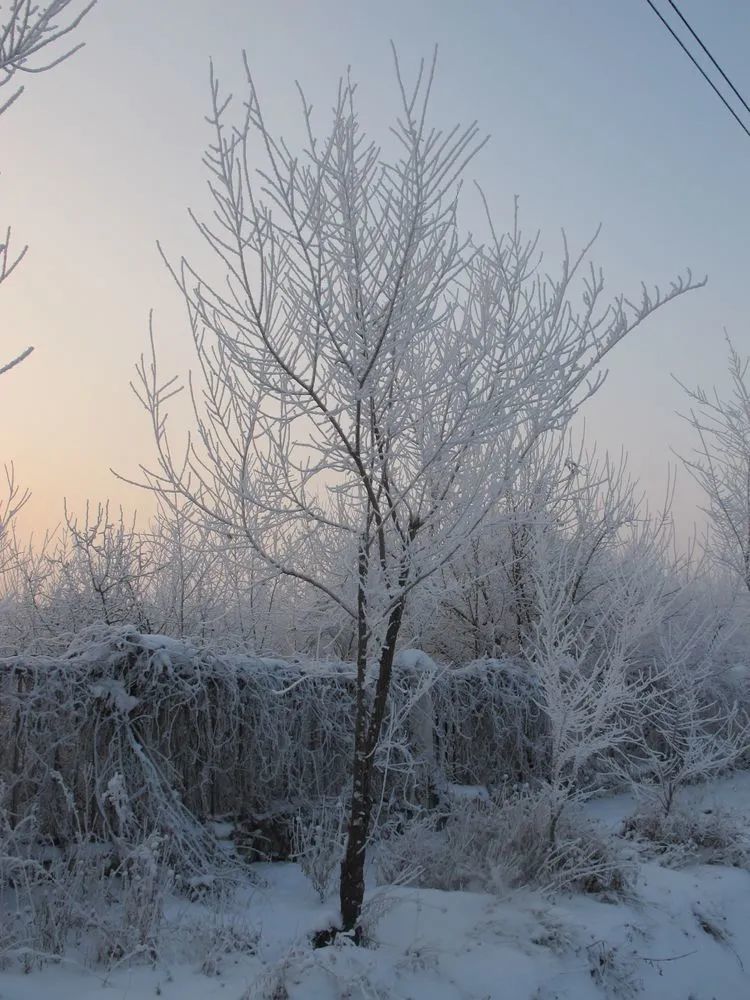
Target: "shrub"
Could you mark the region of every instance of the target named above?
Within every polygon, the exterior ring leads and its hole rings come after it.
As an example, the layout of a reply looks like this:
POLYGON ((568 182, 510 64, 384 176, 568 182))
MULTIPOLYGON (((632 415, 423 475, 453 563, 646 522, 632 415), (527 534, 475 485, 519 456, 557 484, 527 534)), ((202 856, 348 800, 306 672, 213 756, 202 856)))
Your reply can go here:
POLYGON ((692 810, 683 807, 674 809, 667 814, 656 808, 638 810, 624 821, 622 833, 626 837, 647 842, 663 863, 671 867, 677 867, 691 863, 717 864, 750 869, 750 843, 737 818, 731 813, 722 809, 692 810))
POLYGON ((571 808, 562 814, 553 827, 553 816, 558 812, 547 788, 534 791, 524 787, 499 801, 476 799, 449 805, 439 814, 420 817, 405 826, 402 832, 384 840, 379 853, 378 874, 381 883, 402 882, 446 890, 465 889, 500 892, 503 888, 530 885, 549 890, 573 890, 616 896, 627 890, 628 879, 621 857, 598 833, 593 824, 571 808))
POLYGON ((323 903, 330 890, 334 875, 342 859, 346 829, 346 818, 342 801, 337 799, 334 803, 327 802, 323 803, 310 812, 298 812, 294 819, 292 829, 292 841, 293 855, 323 903))

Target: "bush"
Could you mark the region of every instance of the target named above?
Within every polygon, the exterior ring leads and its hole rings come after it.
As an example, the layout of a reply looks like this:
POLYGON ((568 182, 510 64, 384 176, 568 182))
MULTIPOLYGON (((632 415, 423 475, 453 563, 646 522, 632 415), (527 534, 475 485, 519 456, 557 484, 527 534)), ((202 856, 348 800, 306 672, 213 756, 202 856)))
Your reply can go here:
POLYGON ((63 955, 68 948, 90 943, 89 960, 109 966, 138 957, 154 960, 159 954, 165 900, 173 885, 173 873, 164 862, 164 846, 156 833, 124 849, 118 858, 108 846, 81 839, 58 848, 42 836, 33 812, 14 827, 6 804, 0 796, 0 961, 19 961, 26 970, 63 955))
POLYGON ((378 877, 382 884, 397 882, 447 890, 501 891, 509 887, 534 886, 551 891, 570 890, 617 896, 627 891, 628 881, 621 856, 598 834, 593 824, 571 808, 552 823, 557 810, 547 788, 534 791, 524 787, 498 801, 475 799, 448 805, 443 811, 408 822, 402 832, 384 840, 380 847, 378 862, 378 877))
MULTIPOLYGON (((356 676, 353 664, 282 661, 220 652, 162 636, 140 634, 125 626, 99 626, 80 633, 61 657, 21 656, 0 660, 0 779, 8 784, 14 823, 35 810, 40 831, 59 843, 72 842, 80 833, 102 840, 136 842, 155 832, 166 834, 170 866, 194 875, 222 859, 204 822, 219 816, 254 820, 288 806, 334 798, 350 787, 351 724, 356 676)), ((415 663, 405 656, 394 664, 392 696, 385 726, 388 736, 376 755, 375 798, 421 805, 428 803, 443 780, 498 783, 504 774, 528 774, 539 727, 529 675, 511 662, 486 660, 458 669, 440 668, 424 657, 415 663)))
POLYGON ((663 863, 671 867, 678 867, 691 863, 715 864, 750 869, 750 845, 739 821, 732 813, 721 809, 693 810, 678 808, 667 813, 655 808, 639 810, 624 821, 622 832, 625 837, 647 842, 663 863))
POLYGON ((346 826, 346 814, 341 800, 332 803, 325 802, 309 812, 298 812, 294 819, 292 830, 292 841, 293 855, 323 903, 330 891, 334 875, 343 857, 346 826))

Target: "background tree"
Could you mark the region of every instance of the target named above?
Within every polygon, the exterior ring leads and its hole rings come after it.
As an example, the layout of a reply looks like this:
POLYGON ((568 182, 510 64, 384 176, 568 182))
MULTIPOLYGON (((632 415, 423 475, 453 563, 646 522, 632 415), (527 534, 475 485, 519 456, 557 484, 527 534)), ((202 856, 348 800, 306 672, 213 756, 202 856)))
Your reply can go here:
POLYGON ((340 83, 328 132, 317 137, 309 103, 300 95, 306 142, 298 155, 267 126, 247 63, 245 109, 236 123, 212 73, 212 142, 206 154, 215 213, 196 225, 214 254, 212 277, 184 260, 171 268, 187 306, 199 368, 190 381, 195 429, 179 452, 167 432, 168 401, 180 390, 174 378, 161 380, 154 357, 140 362, 136 390, 151 419, 159 462, 144 481, 167 501, 186 502, 196 520, 208 520, 218 546, 241 541, 274 573, 301 582, 352 624, 356 665, 356 710, 353 728, 352 792, 340 890, 343 928, 356 929, 363 899, 365 853, 373 806, 375 757, 386 711, 394 658, 410 594, 445 567, 488 519, 542 434, 564 428, 580 404, 601 385, 600 363, 609 350, 663 302, 692 287, 690 276, 633 304, 621 297, 602 306, 603 278, 595 268, 583 272, 581 308, 573 306, 569 294, 589 251, 571 257, 566 243, 559 278, 540 272, 535 240, 525 240, 518 225, 501 237, 489 221, 486 245, 462 236, 458 221, 459 182, 467 164, 483 144, 475 125, 443 132, 427 124, 435 61, 408 88, 396 63, 400 109, 386 150, 367 138, 357 116, 354 85, 348 77, 340 83), (265 158, 258 171, 251 161, 257 152, 265 158))
POLYGON ((729 355, 730 395, 723 399, 715 389, 711 395, 699 387, 693 390, 683 386, 693 406, 686 418, 698 437, 694 458, 683 459, 685 466, 705 493, 707 505, 704 509, 709 518, 709 550, 719 562, 741 581, 750 593, 750 380, 748 376, 750 358, 743 359, 728 338, 729 355))
POLYGON ((406 623, 412 645, 455 663, 464 662, 466 657, 517 657, 538 616, 533 575, 535 540, 540 531, 552 534, 570 562, 568 612, 570 616, 591 604, 598 590, 608 582, 608 562, 622 543, 622 530, 642 516, 640 496, 622 457, 618 463, 587 450, 582 440, 575 445, 569 434, 545 434, 527 457, 519 473, 483 527, 411 604, 406 623))
MULTIPOLYGON (((76 13, 71 6, 74 0, 52 0, 46 3, 37 3, 32 0, 10 0, 6 14, 0 6, 0 117, 24 92, 24 86, 18 83, 17 74, 44 72, 68 58, 84 44, 78 44, 46 60, 44 50, 72 32, 92 8, 97 0, 92 0, 76 13)), ((4 469, 8 485, 7 499, 0 501, 0 551, 3 546, 11 520, 30 495, 17 487, 12 466, 4 469)), ((5 229, 4 238, 0 235, 0 286, 7 280, 26 254, 26 246, 15 252, 11 251, 11 228, 0 225, 0 233, 5 229)), ((0 375, 7 373, 31 354, 34 347, 29 346, 7 360, 0 359, 0 375)))
MULTIPOLYGON (((5 3, 0 8, 0 116, 10 108, 24 92, 25 86, 17 81, 20 74, 41 73, 61 63, 83 47, 83 41, 59 52, 54 50, 48 59, 46 50, 74 31, 97 2, 93 0, 81 8, 74 0, 51 0, 41 3, 30 0, 10 0, 5 14, 5 3)), ((10 250, 11 228, 6 226, 4 239, 0 239, 0 285, 7 279, 25 255, 27 246, 14 253, 10 250)), ((0 376, 26 359, 34 347, 28 347, 7 361, 0 363, 0 376)))

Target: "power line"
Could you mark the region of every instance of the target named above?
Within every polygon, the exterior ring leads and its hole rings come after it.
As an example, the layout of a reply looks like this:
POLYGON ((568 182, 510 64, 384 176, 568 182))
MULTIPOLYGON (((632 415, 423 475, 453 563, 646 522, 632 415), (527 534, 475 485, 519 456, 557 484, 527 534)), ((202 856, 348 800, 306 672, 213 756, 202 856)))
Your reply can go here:
POLYGON ((750 131, 719 89, 690 51, 676 32, 651 0, 646 0, 646 2, 659 19, 692 62, 726 107, 746 134, 750 137, 750 131))
POLYGON ((737 89, 716 60, 682 13, 674 0, 668 0, 670 5, 685 26, 727 84, 749 114, 750 114, 750 107, 742 95, 737 89))

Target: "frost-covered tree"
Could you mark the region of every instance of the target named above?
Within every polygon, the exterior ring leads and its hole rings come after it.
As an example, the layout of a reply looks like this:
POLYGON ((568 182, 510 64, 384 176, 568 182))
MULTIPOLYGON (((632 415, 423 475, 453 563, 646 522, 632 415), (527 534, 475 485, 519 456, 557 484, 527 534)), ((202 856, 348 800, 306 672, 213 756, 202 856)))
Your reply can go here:
POLYGON ((591 557, 591 540, 586 535, 561 538, 546 525, 537 526, 531 555, 535 615, 522 643, 524 655, 537 680, 537 704, 545 719, 546 753, 545 779, 550 800, 550 839, 554 840, 556 827, 567 803, 587 787, 596 776, 619 770, 619 761, 633 741, 633 717, 640 719, 648 708, 652 683, 643 646, 674 609, 673 578, 664 571, 663 550, 669 539, 664 517, 639 523, 628 522, 618 531, 620 558, 606 561, 606 586, 597 586, 587 607, 577 608, 576 591, 591 557))
POLYGON ((121 508, 117 515, 111 514, 109 502, 97 504, 96 510, 87 502, 84 517, 78 517, 65 508, 67 534, 72 550, 72 558, 66 559, 64 573, 71 591, 82 598, 81 603, 89 603, 88 617, 92 620, 99 620, 107 625, 128 622, 145 632, 151 631, 147 605, 146 589, 150 578, 156 571, 147 538, 136 531, 135 516, 128 524, 121 508))
POLYGON ((743 358, 728 339, 729 353, 729 370, 731 393, 723 399, 715 389, 711 394, 700 388, 686 390, 692 406, 687 419, 699 439, 693 457, 684 459, 685 465, 706 496, 705 511, 709 518, 709 549, 719 562, 741 581, 750 593, 750 377, 748 373, 750 358, 743 358))
MULTIPOLYGON (((45 50, 73 31, 97 1, 93 0, 75 13, 73 0, 50 0, 40 3, 29 0, 10 0, 10 4, 0 7, 0 117, 22 95, 25 86, 18 84, 18 74, 39 73, 51 68, 71 56, 83 43, 56 53, 47 59, 45 50)), ((0 503, 0 568, 2 564, 2 552, 6 545, 11 520, 28 498, 28 494, 17 486, 12 466, 5 469, 8 485, 6 500, 0 503)), ((9 226, 0 227, 0 254, 0 286, 7 280, 26 254, 27 246, 15 252, 11 249, 11 230, 9 226)), ((5 374, 32 354, 33 347, 29 346, 5 361, 0 357, 0 375, 5 374)))
POLYGON ((468 544, 412 603, 406 626, 412 635, 411 643, 451 661, 464 662, 467 657, 515 657, 538 617, 533 569, 535 540, 541 530, 547 531, 564 550, 571 569, 567 584, 567 614, 584 613, 595 601, 597 591, 607 583, 610 559, 615 558, 625 529, 644 516, 636 483, 629 477, 624 457, 617 463, 586 449, 583 440, 575 444, 569 435, 554 434, 543 437, 531 452, 494 511, 468 544))
POLYGON ((63 47, 63 51, 55 50, 48 54, 46 50, 74 31, 97 2, 93 0, 82 6, 74 0, 48 0, 40 3, 35 0, 11 0, 2 6, 8 11, 0 14, 0 87, 9 87, 9 91, 1 91, 0 115, 6 111, 21 95, 25 89, 24 85, 18 83, 18 75, 29 73, 41 73, 59 64, 83 47, 83 41, 71 47, 63 47))
POLYGON ((701 565, 691 566, 685 561, 681 571, 670 575, 661 594, 655 594, 649 603, 657 610, 658 625, 647 648, 648 658, 640 672, 648 688, 633 714, 632 734, 627 750, 615 770, 657 806, 664 819, 670 814, 681 788, 736 766, 748 754, 750 731, 748 726, 747 695, 731 667, 727 671, 727 654, 732 664, 732 650, 740 628, 730 609, 712 604, 710 581, 706 580, 701 565))
POLYGON ((9 556, 10 541, 9 536, 10 525, 17 512, 22 508, 29 498, 29 492, 21 488, 16 480, 14 467, 12 463, 4 468, 5 479, 4 491, 0 501, 0 574, 2 574, 9 556))
MULTIPOLYGON (((82 7, 74 0, 48 0, 40 3, 36 0, 12 0, 0 7, 0 117, 18 100, 25 88, 18 80, 24 74, 41 73, 61 63, 82 47, 83 43, 59 49, 57 43, 74 31, 95 4, 93 0, 82 7)), ((6 226, 4 238, 0 237, 0 285, 10 276, 25 255, 27 247, 11 252, 11 228, 6 226)), ((27 358, 34 348, 28 347, 9 360, 0 361, 0 376, 27 358)))
POLYGON ((694 286, 689 277, 675 281, 665 295, 645 291, 635 304, 620 296, 604 304, 602 274, 565 248, 558 277, 539 270, 535 242, 525 240, 517 223, 503 236, 489 223, 486 244, 461 234, 458 219, 459 179, 483 143, 475 125, 440 131, 428 122, 434 60, 409 87, 396 64, 400 108, 385 149, 366 137, 357 113, 355 86, 348 77, 340 83, 328 131, 318 134, 310 105, 300 96, 306 140, 296 152, 267 125, 249 69, 244 105, 236 120, 212 75, 212 142, 206 155, 214 213, 196 224, 214 256, 210 267, 182 261, 171 268, 187 307, 199 369, 190 382, 195 427, 184 448, 168 434, 168 405, 179 384, 158 374, 155 358, 141 361, 136 389, 151 418, 158 461, 145 482, 165 498, 187 503, 195 519, 209 521, 218 547, 238 541, 264 561, 267 571, 299 582, 350 625, 356 666, 356 709, 353 724, 352 792, 340 889, 343 928, 355 930, 363 901, 365 853, 373 806, 375 757, 386 713, 394 658, 409 600, 419 587, 442 570, 489 518, 542 434, 562 427, 601 383, 600 364, 607 353, 658 306, 694 286), (574 284, 581 278, 580 305, 574 304, 574 284))

